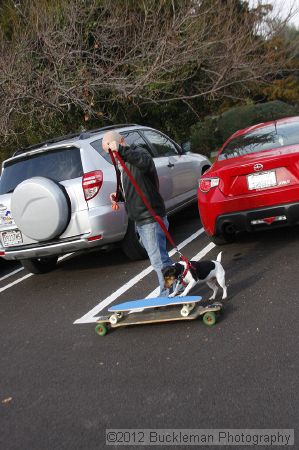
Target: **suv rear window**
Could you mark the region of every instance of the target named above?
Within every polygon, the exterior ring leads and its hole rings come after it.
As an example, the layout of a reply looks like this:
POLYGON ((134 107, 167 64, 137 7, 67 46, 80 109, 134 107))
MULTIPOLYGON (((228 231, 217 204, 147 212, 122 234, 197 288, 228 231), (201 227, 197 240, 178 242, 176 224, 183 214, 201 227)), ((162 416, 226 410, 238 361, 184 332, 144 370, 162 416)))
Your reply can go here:
POLYGON ((299 122, 296 122, 277 124, 276 127, 274 125, 268 126, 235 138, 231 140, 219 155, 218 160, 223 160, 228 158, 232 158, 248 154, 277 148, 287 146, 299 144, 299 122))
POLYGON ((23 181, 32 177, 39 176, 50 178, 58 182, 68 180, 82 176, 83 172, 80 151, 77 147, 72 147, 70 148, 66 148, 54 150, 20 158, 4 163, 4 169, 0 181, 0 194, 10 193, 14 191, 15 187, 23 181))

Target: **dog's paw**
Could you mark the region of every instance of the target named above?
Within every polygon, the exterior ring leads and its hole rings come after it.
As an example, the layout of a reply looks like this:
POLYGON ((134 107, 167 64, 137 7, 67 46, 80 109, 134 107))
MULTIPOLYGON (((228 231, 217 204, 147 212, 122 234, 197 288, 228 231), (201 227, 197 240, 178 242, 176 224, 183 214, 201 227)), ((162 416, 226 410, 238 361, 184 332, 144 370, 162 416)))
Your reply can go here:
POLYGON ((208 299, 211 300, 215 300, 216 296, 212 296, 208 299))
POLYGON ((168 298, 172 298, 175 297, 175 293, 171 293, 168 297, 168 298))

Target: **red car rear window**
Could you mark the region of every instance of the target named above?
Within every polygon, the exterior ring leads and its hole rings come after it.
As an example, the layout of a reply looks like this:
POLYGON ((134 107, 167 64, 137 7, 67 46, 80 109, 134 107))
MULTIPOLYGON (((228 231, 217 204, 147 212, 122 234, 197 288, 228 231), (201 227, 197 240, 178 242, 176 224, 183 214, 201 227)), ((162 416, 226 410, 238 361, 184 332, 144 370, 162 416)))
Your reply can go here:
POLYGON ((248 154, 286 146, 299 144, 299 121, 286 123, 267 126, 237 137, 231 140, 222 151, 217 160, 222 160, 236 157, 248 154))

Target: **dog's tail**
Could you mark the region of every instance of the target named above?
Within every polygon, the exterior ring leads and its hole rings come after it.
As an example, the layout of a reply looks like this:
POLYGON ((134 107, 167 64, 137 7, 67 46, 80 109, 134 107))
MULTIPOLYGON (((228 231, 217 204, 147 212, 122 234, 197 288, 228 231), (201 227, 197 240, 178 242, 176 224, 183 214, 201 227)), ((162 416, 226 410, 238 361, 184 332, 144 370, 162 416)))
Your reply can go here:
POLYGON ((218 256, 217 254, 217 260, 216 258, 217 262, 221 262, 222 252, 223 251, 219 252, 218 256))

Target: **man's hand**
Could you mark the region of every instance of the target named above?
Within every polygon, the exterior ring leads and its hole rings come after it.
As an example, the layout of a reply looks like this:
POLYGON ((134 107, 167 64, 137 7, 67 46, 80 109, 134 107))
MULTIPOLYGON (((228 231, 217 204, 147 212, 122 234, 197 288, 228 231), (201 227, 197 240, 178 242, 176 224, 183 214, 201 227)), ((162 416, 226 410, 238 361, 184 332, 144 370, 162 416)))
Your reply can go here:
POLYGON ((118 151, 119 147, 119 145, 116 141, 112 141, 109 145, 110 150, 113 151, 118 151))
POLYGON ((108 143, 104 142, 103 142, 102 146, 103 150, 107 153, 109 153, 109 150, 114 151, 118 151, 119 147, 119 144, 115 141, 113 141, 108 143))
POLYGON ((112 209, 116 211, 117 210, 119 209, 119 206, 116 201, 116 193, 114 192, 115 193, 111 193, 110 195, 110 199, 112 206, 111 204, 112 209))
POLYGON ((110 194, 110 199, 111 203, 116 203, 116 192, 110 194))

